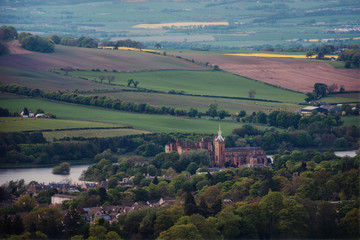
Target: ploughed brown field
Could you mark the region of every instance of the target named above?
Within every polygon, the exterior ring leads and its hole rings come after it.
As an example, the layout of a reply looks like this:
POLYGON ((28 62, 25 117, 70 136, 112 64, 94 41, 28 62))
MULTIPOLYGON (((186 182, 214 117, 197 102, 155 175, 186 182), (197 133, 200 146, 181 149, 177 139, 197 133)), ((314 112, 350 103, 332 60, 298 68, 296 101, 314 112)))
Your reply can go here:
POLYGON ((35 88, 40 88, 48 90, 69 89, 99 89, 110 88, 107 85, 65 76, 49 72, 53 70, 68 67, 75 69, 80 69, 89 70, 93 69, 108 70, 103 74, 111 74, 112 70, 122 71, 165 70, 169 69, 182 70, 209 70, 207 68, 185 61, 172 57, 163 56, 150 53, 133 51, 91 49, 56 45, 55 53, 38 53, 25 50, 20 47, 17 41, 7 43, 11 53, 6 56, 0 57, 0 79, 3 84, 15 83, 35 88))
POLYGON ((360 69, 336 69, 322 61, 306 60, 283 58, 267 58, 259 57, 237 56, 214 54, 206 54, 180 53, 176 53, 176 55, 202 62, 208 62, 213 65, 217 65, 222 69, 229 72, 285 88, 306 93, 307 92, 311 92, 315 83, 324 83, 328 85, 335 84, 339 86, 344 85, 346 91, 351 91, 360 90, 360 69))

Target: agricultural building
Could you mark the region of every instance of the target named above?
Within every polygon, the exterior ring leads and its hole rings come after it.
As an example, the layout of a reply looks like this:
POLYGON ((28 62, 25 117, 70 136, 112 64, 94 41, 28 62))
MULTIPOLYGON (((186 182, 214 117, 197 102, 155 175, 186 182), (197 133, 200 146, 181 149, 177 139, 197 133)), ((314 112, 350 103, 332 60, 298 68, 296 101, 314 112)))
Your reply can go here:
POLYGON ((238 167, 262 167, 269 166, 270 164, 264 151, 259 147, 247 147, 225 148, 225 139, 221 136, 221 131, 219 128, 218 136, 214 138, 213 142, 203 139, 199 142, 191 143, 187 141, 182 145, 179 140, 178 141, 166 144, 165 149, 166 154, 172 151, 176 151, 180 154, 185 153, 192 150, 196 150, 203 149, 208 151, 210 156, 211 165, 214 167, 235 166, 238 167))
POLYGON ((331 111, 329 110, 333 110, 337 113, 339 113, 341 110, 339 106, 325 105, 323 105, 319 107, 313 106, 308 106, 301 109, 301 113, 307 115, 305 114, 310 114, 315 111, 317 111, 319 113, 327 114, 331 111))

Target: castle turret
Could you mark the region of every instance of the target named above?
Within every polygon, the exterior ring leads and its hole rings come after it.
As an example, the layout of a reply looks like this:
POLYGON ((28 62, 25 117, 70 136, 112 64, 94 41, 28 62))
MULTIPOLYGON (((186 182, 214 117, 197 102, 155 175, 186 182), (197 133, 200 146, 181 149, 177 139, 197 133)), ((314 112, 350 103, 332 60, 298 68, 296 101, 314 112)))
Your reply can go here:
POLYGON ((215 138, 213 143, 214 147, 214 166, 224 166, 225 162, 225 141, 221 134, 221 129, 219 124, 219 127, 218 136, 215 138))

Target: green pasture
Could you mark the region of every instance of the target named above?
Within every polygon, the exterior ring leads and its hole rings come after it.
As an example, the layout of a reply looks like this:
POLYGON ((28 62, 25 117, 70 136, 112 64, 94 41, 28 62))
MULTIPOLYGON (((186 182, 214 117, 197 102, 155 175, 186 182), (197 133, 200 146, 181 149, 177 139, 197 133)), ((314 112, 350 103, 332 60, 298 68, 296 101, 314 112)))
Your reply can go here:
POLYGON ((324 102, 332 104, 335 103, 343 103, 341 104, 348 103, 352 103, 359 102, 360 100, 359 98, 355 99, 356 98, 345 98, 332 96, 330 97, 325 97, 320 100, 322 101, 326 101, 324 102))
POLYGON ((67 137, 71 138, 74 137, 78 137, 91 138, 95 137, 100 138, 115 137, 120 136, 144 134, 145 134, 150 132, 142 130, 134 129, 88 129, 84 130, 73 130, 57 131, 43 132, 43 136, 48 140, 46 141, 51 141, 54 139, 59 139, 67 137))
POLYGON ((256 101, 246 100, 232 99, 208 97, 199 97, 174 94, 167 94, 144 92, 109 91, 111 92, 91 93, 89 95, 107 96, 131 102, 142 103, 148 103, 152 105, 161 107, 163 106, 184 109, 189 110, 190 108, 194 108, 202 112, 206 112, 208 110, 210 103, 217 103, 220 110, 225 110, 231 113, 239 112, 240 110, 244 110, 248 113, 261 111, 268 112, 281 109, 282 110, 295 111, 301 108, 298 104, 292 103, 256 101))
MULTIPOLYGON (((72 120, 54 119, 30 118, 12 117, 0 117, 0 132, 7 132, 30 131, 36 131, 62 129, 85 128, 102 128, 121 127, 125 125, 110 123, 97 122, 85 121, 72 120)), ((25 99, 22 100, 26 101, 25 99)))
POLYGON ((305 95, 300 93, 293 92, 272 86, 253 80, 225 72, 217 71, 176 71, 154 71, 142 72, 120 73, 93 72, 91 71, 76 71, 69 73, 72 76, 86 78, 93 81, 96 77, 98 82, 99 81, 98 77, 102 75, 115 75, 116 77, 113 84, 118 85, 127 85, 128 80, 132 79, 139 82, 138 88, 142 88, 168 92, 172 90, 179 91, 183 91, 187 94, 234 97, 249 98, 248 90, 255 90, 256 92, 255 98, 259 99, 279 101, 282 102, 303 102, 305 95))
POLYGON ((353 103, 360 102, 360 93, 344 93, 342 94, 335 94, 329 95, 323 98, 321 98, 321 100, 326 102, 327 103, 353 103))
MULTIPOLYGON (((195 119, 176 117, 165 115, 156 115, 140 114, 117 111, 67 104, 37 99, 0 99, 0 107, 9 109, 10 112, 20 112, 25 107, 32 109, 48 109, 60 119, 95 121, 110 123, 128 125, 140 129, 155 132, 161 132, 168 133, 172 132, 193 133, 204 133, 211 134, 216 132, 221 123, 221 128, 225 135, 230 134, 233 129, 242 126, 238 123, 213 121, 204 119, 195 119)), ((265 128, 265 127, 259 125, 259 128, 265 128)))

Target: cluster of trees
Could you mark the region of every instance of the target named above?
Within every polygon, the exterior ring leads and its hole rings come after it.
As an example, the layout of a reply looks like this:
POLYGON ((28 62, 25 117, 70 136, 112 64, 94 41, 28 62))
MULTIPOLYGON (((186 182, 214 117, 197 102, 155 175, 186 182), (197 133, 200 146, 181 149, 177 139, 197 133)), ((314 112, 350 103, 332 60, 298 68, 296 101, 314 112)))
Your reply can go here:
POLYGON ((17 31, 14 27, 10 26, 1 26, 0 29, 0 40, 5 41, 7 41, 17 39, 18 35, 18 33, 17 31))
MULTIPOLYGON (((333 148, 337 149, 358 148, 358 139, 360 135, 360 131, 358 127, 354 126, 343 126, 336 124, 336 116, 334 118, 322 115, 314 115, 301 117, 296 128, 290 125, 286 131, 278 131, 273 128, 267 128, 264 130, 259 130, 251 125, 247 124, 239 128, 234 129, 231 135, 226 137, 226 143, 227 147, 232 147, 261 146, 264 150, 271 151, 277 151, 282 152, 285 150, 290 150, 296 148, 333 148)), ((291 116, 285 112, 278 112, 279 116, 287 116, 296 119, 295 115, 291 116)))
MULTIPOLYGON (((328 94, 336 92, 337 89, 338 91, 338 86, 337 84, 333 84, 329 86, 323 83, 315 83, 313 92, 307 93, 306 94, 307 98, 306 96, 305 101, 309 102, 313 100, 319 99, 326 96, 328 94)), ((341 85, 339 89, 339 91, 340 93, 345 92, 345 89, 343 85, 341 85)))
POLYGON ((135 89, 138 85, 140 83, 137 81, 132 80, 134 79, 129 79, 127 85, 129 88, 132 84, 135 89))
MULTIPOLYGON (((228 116, 229 116, 229 113, 227 111, 223 110, 218 110, 218 105, 217 103, 213 103, 209 105, 209 109, 207 110, 206 114, 213 118, 218 117, 222 120, 223 119, 228 116)), ((198 115, 200 114, 201 117, 201 113, 197 113, 198 115)))
POLYGON ((46 37, 42 37, 28 33, 23 32, 18 35, 18 40, 21 45, 22 48, 32 51, 40 52, 45 53, 50 53, 54 52, 55 48, 55 43, 50 39, 46 37))
POLYGON ((62 37, 59 43, 59 44, 67 46, 74 46, 88 48, 97 48, 98 46, 98 45, 97 41, 91 38, 87 37, 74 38, 72 37, 62 37))
POLYGON ((360 49, 358 45, 355 46, 358 46, 351 49, 346 50, 339 55, 339 60, 344 61, 345 63, 345 67, 348 68, 352 67, 356 68, 360 68, 360 49))
POLYGON ((119 47, 125 47, 134 48, 143 49, 144 47, 144 46, 141 42, 130 40, 132 39, 125 39, 127 40, 110 41, 105 41, 101 43, 101 46, 112 46, 116 48, 119 47))
POLYGON ((14 115, 10 113, 8 109, 4 108, 0 108, 0 117, 9 117, 14 115))
POLYGON ((54 174, 58 174, 67 175, 70 173, 70 164, 67 162, 63 162, 59 165, 54 167, 52 171, 54 174))
MULTIPOLYGON (((40 197, 35 198, 28 195, 22 196, 16 205, 25 206, 20 211, 32 211, 23 219, 17 217, 12 220, 6 216, 0 222, 0 236, 17 238, 27 236, 50 238, 69 238, 75 236, 80 239, 91 239, 95 238, 108 239, 130 238, 159 239, 198 239, 221 238, 227 239, 250 238, 268 239, 275 238, 359 238, 359 186, 358 175, 360 160, 359 156, 352 158, 340 158, 331 153, 321 153, 309 150, 286 152, 274 156, 273 168, 254 168, 228 169, 210 174, 191 175, 186 171, 178 174, 170 167, 164 172, 172 178, 166 179, 156 177, 149 180, 142 175, 151 172, 158 176, 155 164, 126 166, 121 162, 118 167, 105 158, 95 165, 99 173, 108 174, 110 169, 117 168, 116 172, 110 172, 107 189, 100 187, 81 193, 73 200, 63 203, 62 208, 67 210, 65 214, 55 208, 44 208, 34 209, 40 197), (167 208, 151 208, 134 211, 118 217, 118 223, 110 224, 102 219, 96 221, 91 225, 85 222, 76 209, 87 207, 114 205, 130 205, 138 201, 158 200, 162 197, 177 197, 178 203, 167 208), (137 188, 122 188, 117 182, 128 175, 133 174, 137 188), (224 198, 232 204, 224 204, 224 198)), ((164 158, 172 158, 173 153, 168 153, 164 158)))

